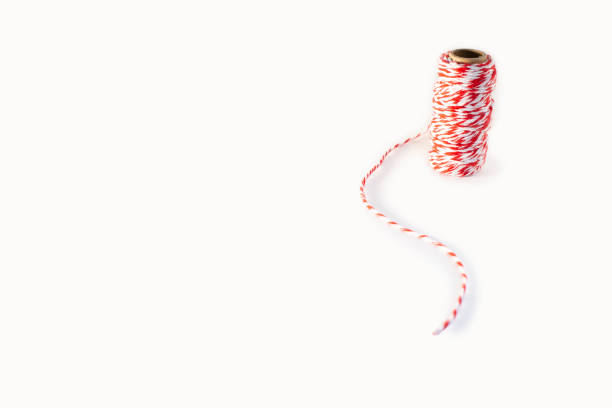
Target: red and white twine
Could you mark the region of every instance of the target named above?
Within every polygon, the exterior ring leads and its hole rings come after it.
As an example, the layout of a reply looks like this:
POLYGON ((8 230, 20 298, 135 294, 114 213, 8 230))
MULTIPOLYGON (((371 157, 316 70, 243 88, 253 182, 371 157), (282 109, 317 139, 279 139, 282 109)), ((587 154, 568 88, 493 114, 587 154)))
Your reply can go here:
POLYGON ((443 53, 440 58, 438 66, 438 76, 434 87, 433 104, 433 116, 425 131, 393 146, 384 153, 377 164, 373 166, 362 180, 360 188, 361 198, 367 209, 379 219, 391 227, 428 243, 438 248, 448 256, 459 274, 460 286, 456 303, 449 315, 432 334, 437 335, 447 328, 456 317, 465 296, 467 281, 467 275, 464 269, 464 265, 455 252, 442 243, 428 236, 401 225, 390 219, 368 202, 365 192, 366 182, 391 153, 425 133, 431 134, 432 145, 429 153, 430 163, 437 172, 461 177, 473 175, 480 170, 486 158, 487 148, 487 132, 489 128, 493 101, 491 96, 496 80, 496 69, 492 60, 488 55, 485 62, 477 64, 458 63, 451 60, 448 53, 443 53))

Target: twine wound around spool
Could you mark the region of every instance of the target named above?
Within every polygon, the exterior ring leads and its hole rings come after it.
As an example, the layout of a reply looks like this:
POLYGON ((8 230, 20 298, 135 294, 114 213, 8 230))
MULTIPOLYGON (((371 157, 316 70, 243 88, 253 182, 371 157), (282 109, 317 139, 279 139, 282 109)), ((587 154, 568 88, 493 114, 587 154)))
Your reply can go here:
POLYGON ((483 52, 479 50, 471 49, 456 49, 449 52, 449 57, 454 61, 459 63, 474 64, 484 63, 487 59, 487 55, 483 52))

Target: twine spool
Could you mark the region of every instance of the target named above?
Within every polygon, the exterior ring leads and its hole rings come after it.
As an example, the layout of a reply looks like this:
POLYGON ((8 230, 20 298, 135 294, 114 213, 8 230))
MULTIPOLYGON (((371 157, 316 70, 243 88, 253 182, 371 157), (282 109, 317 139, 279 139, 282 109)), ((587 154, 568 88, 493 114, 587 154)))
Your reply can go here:
POLYGON ((458 63, 474 64, 486 62, 488 56, 483 52, 479 50, 471 49, 456 49, 449 52, 449 58, 458 63))
POLYGON ((458 272, 460 284, 459 293, 455 305, 449 315, 432 334, 436 335, 444 331, 456 317, 465 295, 468 277, 463 264, 455 252, 436 239, 403 226, 385 216, 383 212, 369 203, 365 191, 366 182, 391 153, 424 134, 431 134, 432 144, 430 152, 430 162, 433 168, 440 173, 463 177, 472 175, 480 170, 486 158, 487 148, 487 132, 489 128, 493 101, 491 96, 496 80, 496 69, 490 56, 481 51, 473 49, 457 49, 441 55, 438 66, 438 78, 434 87, 433 114, 426 130, 389 148, 361 181, 360 192, 362 201, 368 210, 387 225, 402 232, 435 246, 448 256, 458 272))

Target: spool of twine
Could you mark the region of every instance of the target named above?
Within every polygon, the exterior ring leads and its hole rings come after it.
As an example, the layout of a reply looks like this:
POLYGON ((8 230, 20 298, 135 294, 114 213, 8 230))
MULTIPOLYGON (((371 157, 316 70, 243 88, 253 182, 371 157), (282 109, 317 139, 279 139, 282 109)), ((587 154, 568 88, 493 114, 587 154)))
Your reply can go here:
POLYGON ((456 317, 465 295, 468 277, 463 263, 455 252, 438 240, 430 236, 401 225, 387 216, 368 201, 365 189, 368 179, 383 163, 389 155, 426 132, 432 136, 432 146, 430 152, 430 164, 438 173, 463 177, 472 175, 479 171, 485 160, 487 151, 487 132, 489 127, 492 108, 492 93, 496 80, 496 68, 491 58, 483 51, 472 49, 456 49, 441 55, 438 67, 438 78, 434 87, 433 108, 432 118, 425 131, 396 144, 387 150, 361 181, 360 192, 362 201, 368 210, 390 227, 435 246, 448 256, 458 273, 460 285, 455 305, 440 326, 435 329, 433 334, 438 335, 447 328, 456 317))

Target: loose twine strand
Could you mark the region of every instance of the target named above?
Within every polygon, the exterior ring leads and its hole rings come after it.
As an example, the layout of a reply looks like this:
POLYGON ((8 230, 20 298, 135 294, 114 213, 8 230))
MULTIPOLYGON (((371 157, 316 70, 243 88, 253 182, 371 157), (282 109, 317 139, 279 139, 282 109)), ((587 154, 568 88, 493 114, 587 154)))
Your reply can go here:
POLYGON ((463 263, 455 252, 442 243, 425 234, 419 233, 392 220, 368 201, 365 192, 365 187, 369 178, 383 163, 390 154, 426 133, 430 134, 432 143, 429 153, 430 164, 437 172, 461 177, 473 175, 480 170, 486 158, 487 150, 487 132, 490 126, 493 99, 491 95, 496 82, 496 69, 491 57, 481 64, 472 64, 458 63, 451 60, 448 53, 443 53, 440 58, 438 66, 438 74, 433 93, 433 114, 426 130, 393 146, 384 153, 377 164, 372 167, 361 181, 360 196, 367 209, 388 226, 435 246, 448 256, 458 272, 460 283, 459 293, 455 305, 446 319, 432 332, 436 336, 447 328, 456 317, 465 295, 468 276, 465 271, 463 263))

